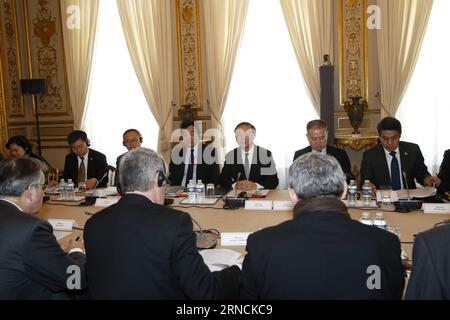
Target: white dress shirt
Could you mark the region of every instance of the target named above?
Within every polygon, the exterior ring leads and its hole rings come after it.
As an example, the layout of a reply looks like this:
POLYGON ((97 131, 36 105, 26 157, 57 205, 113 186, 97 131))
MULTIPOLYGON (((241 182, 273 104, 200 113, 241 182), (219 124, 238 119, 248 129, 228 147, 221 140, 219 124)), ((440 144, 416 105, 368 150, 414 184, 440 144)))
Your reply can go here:
MULTIPOLYGON (((251 171, 251 167, 253 163, 253 159, 255 150, 255 146, 253 143, 252 145, 248 151, 245 151, 245 149, 240 148, 241 155, 242 159, 242 163, 245 167, 245 154, 248 153, 248 161, 250 166, 249 171, 249 175, 251 171)), ((264 189, 265 188, 261 185, 257 183, 256 184, 258 190, 264 189)), ((235 182, 232 186, 233 189, 235 189, 235 184, 236 184, 235 182)), ((248 179, 250 178, 246 177, 247 180, 250 180, 248 179)))

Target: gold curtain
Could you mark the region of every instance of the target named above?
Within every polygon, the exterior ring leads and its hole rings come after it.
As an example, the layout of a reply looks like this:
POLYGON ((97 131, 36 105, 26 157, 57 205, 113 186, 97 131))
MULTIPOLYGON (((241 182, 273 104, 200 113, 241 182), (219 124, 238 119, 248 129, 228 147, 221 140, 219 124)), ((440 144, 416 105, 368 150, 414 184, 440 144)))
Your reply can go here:
POLYGON ((86 110, 86 104, 89 90, 90 78, 97 25, 99 0, 61 0, 61 15, 63 18, 63 36, 68 78, 69 93, 73 112, 74 122, 75 129, 81 128, 82 123, 86 110))
POLYGON ((378 0, 377 3, 381 9, 382 25, 381 30, 377 30, 378 56, 381 87, 381 98, 382 108, 381 113, 382 117, 387 116, 395 116, 397 110, 399 106, 415 68, 426 30, 433 3, 433 0, 378 0))
POLYGON ((213 0, 209 1, 201 1, 205 26, 205 52, 207 68, 208 96, 211 115, 212 127, 216 130, 219 140, 215 139, 215 145, 219 153, 218 157, 220 162, 223 160, 223 152, 224 144, 222 140, 223 134, 222 119, 233 71, 234 66, 241 41, 244 29, 249 0, 213 0))
POLYGON ((170 9, 170 1, 162 0, 117 0, 118 7, 127 44, 134 67, 136 73, 150 109, 159 126, 158 152, 162 154, 167 162, 170 158, 170 148, 169 144, 172 128, 173 109, 171 105, 173 98, 173 82, 174 84, 172 29, 174 23, 175 16, 170 9))
POLYGON ((333 4, 332 0, 280 0, 285 19, 296 54, 297 58, 307 89, 309 95, 317 112, 320 113, 320 90, 319 67, 322 63, 324 54, 328 54, 333 62, 333 4))

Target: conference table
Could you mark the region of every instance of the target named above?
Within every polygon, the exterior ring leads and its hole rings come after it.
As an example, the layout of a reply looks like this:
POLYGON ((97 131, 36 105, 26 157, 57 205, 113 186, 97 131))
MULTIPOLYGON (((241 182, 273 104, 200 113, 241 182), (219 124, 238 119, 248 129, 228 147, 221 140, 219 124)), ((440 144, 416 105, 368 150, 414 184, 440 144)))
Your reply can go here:
MULTIPOLYGON (((292 210, 277 211, 273 210, 249 210, 241 208, 235 210, 223 209, 223 202, 220 198, 215 204, 206 206, 198 205, 194 206, 180 204, 181 198, 174 198, 174 204, 170 207, 187 212, 201 225, 202 229, 217 229, 222 233, 234 232, 239 233, 252 232, 290 220, 293 216, 292 210)), ((379 208, 368 209, 356 208, 349 208, 349 212, 352 218, 356 220, 360 219, 363 211, 369 211, 372 219, 375 217, 376 212, 383 212, 388 226, 394 226, 399 228, 402 247, 411 260, 412 254, 412 245, 415 234, 433 227, 438 223, 450 218, 450 214, 425 214, 421 211, 415 211, 408 213, 401 213, 393 212, 393 206, 383 206, 379 208)), ((66 237, 61 239, 62 242, 81 236, 85 223, 90 217, 103 208, 94 206, 80 206, 76 203, 67 203, 50 201, 44 203, 38 214, 42 219, 74 219, 77 223, 79 229, 74 229, 72 233, 66 237)), ((271 190, 265 200, 272 200, 289 201, 289 196, 287 190, 271 190)), ((228 248, 245 254, 245 246, 221 246, 220 239, 216 248, 228 248)), ((199 229, 194 223, 194 229, 199 229)))

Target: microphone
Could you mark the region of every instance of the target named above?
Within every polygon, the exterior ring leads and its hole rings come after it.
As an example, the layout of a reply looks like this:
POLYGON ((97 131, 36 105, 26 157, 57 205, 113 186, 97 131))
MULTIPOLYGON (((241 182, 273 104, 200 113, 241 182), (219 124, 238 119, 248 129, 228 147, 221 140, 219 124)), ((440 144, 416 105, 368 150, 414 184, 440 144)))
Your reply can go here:
MULTIPOLYGON (((238 183, 240 178, 241 172, 239 171, 237 175, 237 178, 236 183, 238 183)), ((237 192, 238 190, 235 186, 235 198, 237 198, 237 192)))
POLYGON ((84 202, 81 203, 82 206, 88 206, 93 205, 98 197, 96 193, 96 189, 98 185, 104 178, 108 176, 109 170, 107 170, 103 176, 102 175, 101 179, 96 182, 93 189, 89 193, 89 195, 86 194, 84 202))
MULTIPOLYGON (((408 183, 407 176, 405 171, 402 171, 402 175, 404 179, 405 185, 407 192, 407 198, 408 199, 404 200, 399 199, 399 201, 394 202, 395 210, 397 212, 401 212, 405 213, 406 212, 410 212, 415 210, 419 210, 422 206, 422 201, 416 200, 411 199, 409 189, 408 183)), ((404 154, 407 155, 407 153, 404 154)))
POLYGON ((197 221, 191 216, 191 219, 194 223, 199 229, 199 230, 196 234, 196 245, 198 250, 213 248, 217 245, 218 236, 214 233, 207 230, 205 231, 197 221))
POLYGON ((100 180, 97 180, 97 181, 94 186, 93 191, 93 193, 95 196, 95 192, 97 187, 104 178, 108 176, 109 170, 107 170, 103 176, 102 176, 100 180))

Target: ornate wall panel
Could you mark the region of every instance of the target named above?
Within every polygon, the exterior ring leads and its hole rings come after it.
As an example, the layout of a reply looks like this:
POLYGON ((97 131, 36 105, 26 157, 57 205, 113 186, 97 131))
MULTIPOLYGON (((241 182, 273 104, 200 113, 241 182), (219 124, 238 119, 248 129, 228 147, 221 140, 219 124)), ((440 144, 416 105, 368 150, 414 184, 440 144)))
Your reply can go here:
POLYGON ((20 51, 17 30, 17 14, 16 1, 12 0, 8 0, 1 3, 1 18, 2 23, 1 27, 2 39, 2 43, 4 46, 4 52, 2 52, 2 59, 4 62, 4 69, 3 76, 9 80, 4 82, 5 88, 5 100, 8 111, 9 117, 22 117, 25 115, 22 95, 20 91, 21 68, 20 57, 20 51))
POLYGON ((359 96, 367 100, 368 94, 368 73, 367 30, 366 26, 367 16, 366 12, 367 8, 367 0, 340 0, 339 7, 339 19, 340 29, 339 33, 340 53, 340 103, 342 104, 351 97, 359 96))
POLYGON ((60 13, 60 5, 59 1, 45 0, 25 0, 24 5, 25 23, 27 31, 27 46, 29 57, 29 73, 32 78, 46 78, 48 86, 48 93, 40 95, 39 108, 40 115, 69 115, 71 112, 65 73, 66 73, 63 42, 62 41, 62 27, 60 13))
POLYGON ((200 32, 200 23, 199 4, 197 0, 176 0, 177 25, 179 66, 180 99, 181 105, 190 105, 195 106, 197 110, 203 110, 203 94, 202 71, 200 32))

